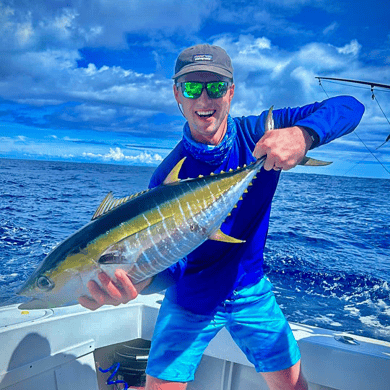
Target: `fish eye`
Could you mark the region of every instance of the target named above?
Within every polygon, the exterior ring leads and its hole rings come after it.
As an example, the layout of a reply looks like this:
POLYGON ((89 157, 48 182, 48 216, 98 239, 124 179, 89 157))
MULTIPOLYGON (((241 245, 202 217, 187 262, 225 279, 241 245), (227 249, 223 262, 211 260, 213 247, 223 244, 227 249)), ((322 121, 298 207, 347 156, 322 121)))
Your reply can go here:
POLYGON ((40 276, 38 279, 36 284, 39 289, 41 290, 48 291, 54 288, 54 284, 48 277, 44 276, 40 276))

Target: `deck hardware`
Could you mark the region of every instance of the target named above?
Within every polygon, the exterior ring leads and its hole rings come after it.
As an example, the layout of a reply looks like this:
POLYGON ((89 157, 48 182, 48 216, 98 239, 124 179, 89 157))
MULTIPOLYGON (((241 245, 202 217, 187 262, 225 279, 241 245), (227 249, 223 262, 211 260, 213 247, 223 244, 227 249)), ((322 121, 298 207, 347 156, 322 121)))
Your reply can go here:
POLYGON ((352 337, 343 335, 341 336, 334 336, 335 340, 345 344, 352 345, 360 345, 360 343, 352 337))

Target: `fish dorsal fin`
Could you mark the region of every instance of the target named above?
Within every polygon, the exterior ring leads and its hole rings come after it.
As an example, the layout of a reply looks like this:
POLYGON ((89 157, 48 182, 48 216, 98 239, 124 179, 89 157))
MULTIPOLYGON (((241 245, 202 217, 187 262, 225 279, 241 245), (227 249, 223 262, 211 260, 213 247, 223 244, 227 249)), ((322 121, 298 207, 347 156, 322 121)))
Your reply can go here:
POLYGON ((140 195, 146 192, 147 191, 144 191, 139 193, 121 198, 118 199, 114 197, 112 192, 109 192, 103 200, 97 209, 92 218, 92 220, 94 220, 98 218, 117 207, 131 199, 135 198, 140 195))
POLYGON ((179 181, 179 177, 178 176, 182 166, 186 158, 185 156, 183 159, 178 162, 167 176, 164 181, 163 184, 166 185, 172 183, 174 183, 179 181))

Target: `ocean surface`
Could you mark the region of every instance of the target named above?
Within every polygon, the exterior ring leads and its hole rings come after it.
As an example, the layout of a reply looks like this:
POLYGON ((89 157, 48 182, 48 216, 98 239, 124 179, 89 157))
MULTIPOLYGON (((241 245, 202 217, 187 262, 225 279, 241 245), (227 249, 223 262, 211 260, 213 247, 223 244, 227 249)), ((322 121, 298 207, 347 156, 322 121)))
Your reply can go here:
MULTIPOLYGON (((369 337, 390 341, 390 180, 341 177, 283 172, 273 204, 270 229, 265 252, 266 262, 266 271, 274 285, 277 299, 288 320, 369 337)), ((88 222, 101 201, 110 190, 118 197, 145 190, 154 168, 146 167, 0 159, 0 306, 21 301, 14 293, 54 246, 88 222)))

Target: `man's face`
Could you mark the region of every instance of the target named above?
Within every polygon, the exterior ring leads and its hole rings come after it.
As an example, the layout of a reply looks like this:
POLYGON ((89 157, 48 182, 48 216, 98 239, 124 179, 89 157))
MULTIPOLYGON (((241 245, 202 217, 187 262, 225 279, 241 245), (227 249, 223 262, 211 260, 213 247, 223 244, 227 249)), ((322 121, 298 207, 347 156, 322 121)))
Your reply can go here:
MULTIPOLYGON (((231 103, 234 93, 234 83, 229 87, 225 96, 217 99, 212 99, 207 95, 207 91, 204 89, 200 97, 196 99, 191 99, 184 97, 180 88, 178 89, 174 84, 174 93, 177 102, 182 105, 183 112, 189 124, 192 137, 197 141, 203 143, 217 145, 223 138, 226 132, 227 124, 227 116, 229 112, 231 103)), ((209 72, 194 72, 182 76, 177 81, 178 83, 188 81, 206 82, 221 81, 227 81, 225 77, 209 72)))

